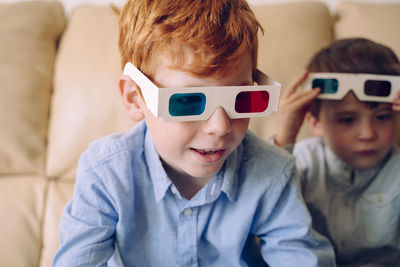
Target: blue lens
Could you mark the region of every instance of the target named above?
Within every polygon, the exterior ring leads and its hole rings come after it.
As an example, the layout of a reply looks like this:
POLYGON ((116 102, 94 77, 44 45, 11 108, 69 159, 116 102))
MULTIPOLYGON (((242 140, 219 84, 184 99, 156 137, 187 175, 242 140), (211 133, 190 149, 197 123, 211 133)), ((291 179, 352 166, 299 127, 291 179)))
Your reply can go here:
POLYGON ((203 113, 205 109, 206 101, 206 96, 202 93, 178 93, 171 96, 169 100, 169 112, 171 116, 186 116, 199 115, 203 113))
POLYGON ((338 89, 338 81, 337 79, 329 78, 317 78, 319 79, 314 79, 312 82, 312 88, 320 88, 322 94, 333 94, 337 93, 338 89))

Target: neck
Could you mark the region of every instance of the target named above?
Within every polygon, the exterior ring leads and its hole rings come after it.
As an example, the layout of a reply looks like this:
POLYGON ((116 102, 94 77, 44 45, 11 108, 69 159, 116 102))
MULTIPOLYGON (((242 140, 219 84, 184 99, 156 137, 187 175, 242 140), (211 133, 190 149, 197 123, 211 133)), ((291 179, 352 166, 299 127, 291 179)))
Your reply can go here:
POLYGON ((210 181, 212 177, 205 177, 199 178, 191 176, 185 173, 180 172, 174 169, 167 164, 164 163, 164 168, 169 178, 178 190, 182 196, 189 200, 194 196, 210 181))

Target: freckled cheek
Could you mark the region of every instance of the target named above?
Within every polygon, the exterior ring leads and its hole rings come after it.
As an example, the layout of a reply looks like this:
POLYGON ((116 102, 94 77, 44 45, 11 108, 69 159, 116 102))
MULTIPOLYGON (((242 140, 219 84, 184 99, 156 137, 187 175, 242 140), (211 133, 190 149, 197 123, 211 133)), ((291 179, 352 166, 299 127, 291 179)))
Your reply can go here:
POLYGON ((165 123, 163 127, 158 127, 157 129, 153 129, 153 133, 157 136, 155 138, 153 137, 155 143, 158 148, 159 152, 164 154, 177 153, 183 148, 187 146, 187 145, 193 137, 193 131, 189 129, 186 129, 177 124, 171 125, 165 123))
POLYGON ((197 124, 189 124, 185 125, 181 125, 181 127, 178 127, 174 129, 173 133, 170 134, 170 140, 169 142, 179 147, 176 148, 182 149, 186 149, 197 144, 201 131, 198 126, 195 125, 197 124))
POLYGON ((244 136, 247 130, 249 125, 250 119, 246 118, 244 119, 237 119, 233 121, 233 128, 235 133, 239 136, 244 136))
POLYGON ((233 144, 232 149, 234 149, 240 144, 244 137, 247 131, 248 127, 248 125, 243 125, 243 124, 241 125, 237 125, 233 127, 230 136, 231 136, 232 146, 233 144))

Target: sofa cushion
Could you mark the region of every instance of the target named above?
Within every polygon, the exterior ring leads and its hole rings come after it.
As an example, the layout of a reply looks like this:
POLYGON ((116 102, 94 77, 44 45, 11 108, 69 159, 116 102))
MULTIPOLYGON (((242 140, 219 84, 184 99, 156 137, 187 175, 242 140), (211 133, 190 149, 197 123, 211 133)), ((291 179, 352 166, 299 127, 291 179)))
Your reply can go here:
POLYGON ((43 222, 43 228, 46 231, 43 231, 42 244, 41 262, 40 266, 43 267, 51 266, 51 263, 54 257, 56 252, 60 245, 59 232, 59 223, 65 206, 72 196, 73 192, 74 184, 74 180, 58 180, 49 180, 47 192, 47 198, 45 209, 45 214, 43 222))
MULTIPOLYGON (((303 70, 310 59, 318 50, 332 42, 332 35, 333 21, 329 9, 324 3, 318 2, 293 2, 290 3, 254 5, 253 9, 257 18, 263 26, 265 31, 264 35, 260 36, 259 47, 259 68, 281 83, 283 92, 294 77, 295 77, 303 70)), ((276 122, 276 113, 269 117, 252 119, 249 127, 260 136, 266 139, 274 133, 276 122)), ((310 135, 308 128, 304 127, 299 134, 298 139, 301 139, 310 135)))
POLYGON ((73 10, 61 42, 55 68, 55 80, 53 100, 51 108, 51 112, 48 141, 48 151, 47 174, 51 176, 73 179, 75 175, 76 166, 79 156, 86 148, 90 141, 110 133, 126 130, 134 124, 129 118, 123 107, 118 87, 118 79, 122 72, 120 64, 120 58, 118 50, 118 17, 109 7, 80 6, 73 10))
POLYGON ((0 178, 0 213, 2 217, 0 224, 1 233, 0 244, 0 266, 14 266, 25 267, 38 266, 40 257, 42 235, 42 222, 45 197, 46 183, 46 179, 39 176, 27 175, 2 175, 0 178))
POLYGON ((0 173, 29 173, 42 171, 44 167, 46 137, 48 124, 49 107, 53 78, 53 66, 56 54, 57 42, 64 29, 65 21, 64 12, 61 4, 57 2, 22 2, 24 3, 0 4, 0 104, 2 111, 0 118, 1 129, 0 134, 0 173))
MULTIPOLYGON (((400 4, 381 4, 352 2, 343 2, 338 5, 337 12, 337 21, 335 25, 335 35, 337 39, 340 39, 354 37, 361 37, 368 38, 379 43, 386 45, 393 49, 397 56, 400 57, 400 36, 398 26, 400 23, 400 4)), ((400 124, 397 128, 396 142, 400 145, 400 124)))

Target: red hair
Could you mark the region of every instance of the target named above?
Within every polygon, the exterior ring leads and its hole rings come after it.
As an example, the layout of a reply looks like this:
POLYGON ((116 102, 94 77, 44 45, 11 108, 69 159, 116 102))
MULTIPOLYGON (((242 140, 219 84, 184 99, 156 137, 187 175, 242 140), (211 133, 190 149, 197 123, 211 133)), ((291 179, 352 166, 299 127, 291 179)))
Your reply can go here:
POLYGON ((249 56, 255 69, 257 65, 258 43, 257 33, 259 29, 263 30, 249 6, 245 0, 197 0, 193 1, 183 0, 128 0, 120 13, 119 32, 119 47, 123 67, 127 62, 131 62, 147 75, 151 77, 157 58, 160 54, 169 56, 173 64, 172 68, 184 71, 196 76, 223 75, 232 68, 234 68, 244 56, 249 56), (188 51, 194 59, 188 60, 188 51))

